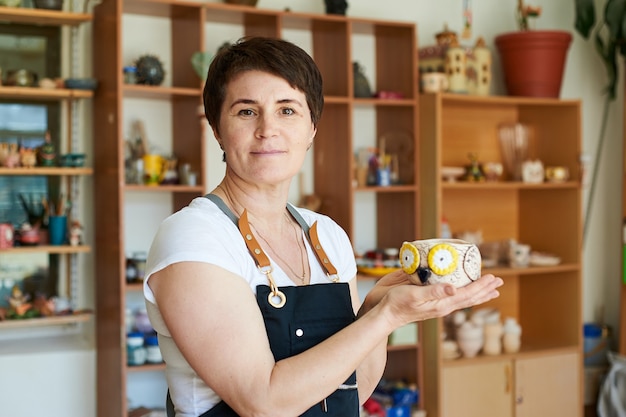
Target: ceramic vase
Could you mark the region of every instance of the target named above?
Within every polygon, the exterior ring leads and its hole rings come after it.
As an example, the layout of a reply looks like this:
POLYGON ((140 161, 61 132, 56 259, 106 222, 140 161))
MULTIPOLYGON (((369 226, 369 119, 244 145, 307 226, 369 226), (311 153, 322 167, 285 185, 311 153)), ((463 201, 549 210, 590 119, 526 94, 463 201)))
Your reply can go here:
POLYGON ((484 327, 484 340, 483 353, 487 355, 499 355, 502 350, 502 343, 503 327, 501 323, 486 323, 484 327))
POLYGON ((484 340, 483 328, 475 325, 470 322, 466 322, 457 329, 457 341, 459 349, 465 358, 474 358, 481 350, 483 348, 484 340))
POLYGON ((515 353, 519 351, 521 346, 521 328, 514 318, 506 318, 503 328, 503 336, 502 341, 503 349, 505 353, 515 353))

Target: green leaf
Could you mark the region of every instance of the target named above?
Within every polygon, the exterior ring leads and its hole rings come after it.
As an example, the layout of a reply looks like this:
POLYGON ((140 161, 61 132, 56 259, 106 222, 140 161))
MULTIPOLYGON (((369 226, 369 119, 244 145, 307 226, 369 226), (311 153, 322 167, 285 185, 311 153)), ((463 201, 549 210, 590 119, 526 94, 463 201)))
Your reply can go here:
POLYGON ((611 40, 616 41, 620 39, 624 39, 625 34, 623 30, 624 21, 626 14, 626 0, 608 0, 604 12, 604 20, 609 30, 609 36, 611 40))
POLYGON ((592 29, 594 27, 596 19, 596 14, 595 9, 594 0, 575 0, 575 28, 584 38, 588 39, 592 29))

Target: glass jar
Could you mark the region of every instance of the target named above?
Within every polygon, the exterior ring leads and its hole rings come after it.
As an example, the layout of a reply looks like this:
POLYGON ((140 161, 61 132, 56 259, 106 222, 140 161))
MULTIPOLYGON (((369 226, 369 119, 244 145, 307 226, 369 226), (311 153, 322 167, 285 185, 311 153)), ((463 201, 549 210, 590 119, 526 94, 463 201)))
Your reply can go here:
POLYGON ((136 84, 136 74, 137 70, 135 66, 126 66, 123 68, 124 82, 126 84, 136 84))
POLYGON ((142 333, 129 333, 126 338, 127 352, 127 364, 130 366, 136 366, 145 365, 147 357, 147 352, 144 346, 144 339, 142 333))

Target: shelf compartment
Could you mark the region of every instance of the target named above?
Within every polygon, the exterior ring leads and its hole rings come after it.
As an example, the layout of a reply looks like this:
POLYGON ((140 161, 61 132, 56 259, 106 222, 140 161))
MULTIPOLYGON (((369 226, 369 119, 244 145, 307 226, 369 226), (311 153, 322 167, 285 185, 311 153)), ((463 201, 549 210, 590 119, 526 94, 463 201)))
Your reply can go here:
POLYGON ((89 313, 77 313, 75 314, 60 316, 25 319, 16 319, 0 321, 0 329, 21 329, 31 327, 37 327, 60 326, 81 323, 90 320, 93 314, 89 313))
POLYGON ((29 24, 51 26, 77 26, 81 24, 92 20, 92 15, 87 13, 79 13, 31 8, 15 7, 6 7, 0 6, 0 21, 8 21, 12 23, 29 24))
POLYGON ((69 89, 45 89, 37 87, 26 87, 0 86, 0 100, 5 99, 15 99, 41 101, 55 101, 79 99, 85 99, 93 97, 93 91, 89 90, 69 89))

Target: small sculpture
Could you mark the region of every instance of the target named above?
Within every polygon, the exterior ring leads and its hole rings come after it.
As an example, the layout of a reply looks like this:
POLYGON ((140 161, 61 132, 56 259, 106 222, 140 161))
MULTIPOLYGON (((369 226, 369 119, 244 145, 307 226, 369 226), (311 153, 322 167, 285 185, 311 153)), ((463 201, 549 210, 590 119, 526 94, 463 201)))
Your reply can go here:
POLYGON ((27 301, 29 301, 29 297, 23 293, 17 284, 12 287, 11 294, 8 298, 9 308, 9 317, 12 316, 21 317, 31 308, 32 304, 27 301))
POLYGON ((410 242, 404 242, 400 250, 400 263, 405 273, 409 274, 409 280, 415 284, 421 284, 450 283, 457 287, 462 287, 480 278, 481 270, 481 255, 476 245, 459 239, 427 239, 410 242))
POLYGON ((147 54, 140 57, 136 62, 136 70, 137 84, 154 85, 159 85, 164 81, 165 72, 162 63, 156 56, 147 54))
POLYGON ((28 168, 33 168, 36 164, 37 158, 37 154, 36 149, 22 147, 19 152, 20 156, 20 160, 21 166, 28 168))
POLYGON ((191 63, 194 70, 201 80, 205 81, 208 71, 208 69, 212 60, 212 55, 208 52, 197 51, 192 55, 191 59, 191 63))
POLYGON ((347 10, 348 4, 346 0, 325 0, 326 13, 329 14, 345 15, 347 10))
POLYGON ((81 244, 82 242, 82 234, 83 228, 80 222, 76 220, 73 220, 70 227, 69 234, 69 242, 71 246, 77 246, 81 244))
POLYGON ((363 67, 357 62, 353 62, 354 90, 354 96, 364 98, 371 98, 372 94, 370 86, 368 81, 364 74, 363 67))
POLYGON ((528 183, 542 183, 544 180, 544 170, 543 163, 539 160, 527 160, 522 163, 522 178, 523 182, 528 183))
POLYGON ((56 160, 56 154, 55 147, 51 140, 50 132, 48 130, 45 135, 45 142, 41 146, 38 151, 39 166, 50 167, 56 165, 55 158, 56 160))
POLYGON ((470 160, 470 164, 466 167, 466 171, 465 180, 472 182, 479 182, 484 181, 485 177, 484 173, 476 155, 471 152, 468 156, 470 160))
POLYGON ((19 166, 20 156, 17 143, 0 143, 0 165, 4 166, 8 168, 14 168, 19 166))

